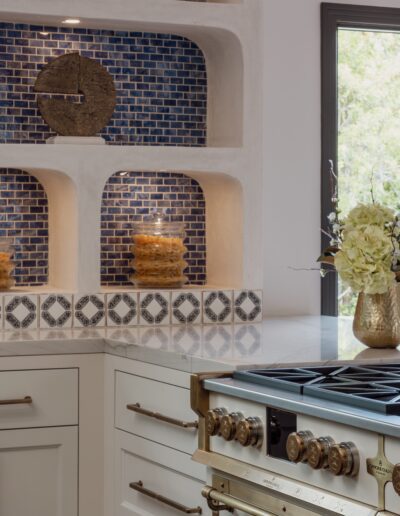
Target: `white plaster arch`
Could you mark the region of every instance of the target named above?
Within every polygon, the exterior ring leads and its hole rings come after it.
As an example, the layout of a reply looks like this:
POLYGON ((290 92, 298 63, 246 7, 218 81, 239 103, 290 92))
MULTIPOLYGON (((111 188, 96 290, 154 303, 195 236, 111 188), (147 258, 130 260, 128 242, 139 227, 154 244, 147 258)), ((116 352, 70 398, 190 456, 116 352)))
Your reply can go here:
POLYGON ((78 281, 77 259, 78 227, 76 206, 77 202, 77 195, 76 186, 69 176, 57 170, 31 168, 30 166, 18 166, 17 168, 27 172, 36 178, 44 188, 47 196, 48 202, 49 246, 48 281, 50 286, 59 289, 73 291, 78 281))
MULTIPOLYGON (((243 209, 243 189, 240 181, 226 173, 197 171, 170 168, 162 172, 177 173, 195 179, 199 184, 204 194, 206 209, 206 272, 208 285, 231 288, 235 287, 240 288, 243 283, 243 250, 244 246, 243 235, 244 218, 243 209)), ((123 168, 110 174, 104 184, 103 190, 111 177, 118 172, 128 172, 136 169, 128 168, 123 168)), ((99 199, 99 229, 100 227, 100 215, 103 191, 99 199)), ((141 172, 156 172, 153 170, 146 170, 140 169, 141 172)))

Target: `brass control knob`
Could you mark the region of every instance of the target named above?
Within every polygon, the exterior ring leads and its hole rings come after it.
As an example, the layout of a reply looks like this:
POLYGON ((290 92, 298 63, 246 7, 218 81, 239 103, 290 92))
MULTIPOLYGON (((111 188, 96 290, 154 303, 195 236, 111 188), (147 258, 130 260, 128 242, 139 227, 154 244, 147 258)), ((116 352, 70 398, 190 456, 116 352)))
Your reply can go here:
POLYGON ((227 441, 231 441, 236 437, 237 425, 240 420, 243 419, 243 414, 239 412, 233 412, 230 414, 226 414, 221 418, 220 427, 220 432, 223 438, 227 441))
POLYGON ((241 445, 245 447, 250 446, 260 446, 262 442, 263 438, 263 428, 261 419, 257 417, 248 417, 248 418, 240 420, 237 425, 237 430, 236 435, 237 439, 241 445))
POLYGON ((395 465, 393 469, 392 476, 393 487, 396 493, 400 496, 400 463, 399 463, 395 465))
POLYGON ((328 462, 329 470, 336 476, 344 475, 349 476, 356 476, 359 471, 359 453, 353 442, 343 442, 341 443, 332 445, 329 450, 328 455, 328 462))
POLYGON ((307 447, 307 460, 309 465, 314 469, 320 469, 328 467, 328 455, 330 447, 335 443, 331 437, 320 437, 319 439, 315 438, 310 440, 307 447))
POLYGON ((228 413, 225 408, 217 408, 212 410, 208 410, 206 417, 206 431, 209 436, 214 436, 219 434, 220 429, 220 425, 222 416, 228 413))
POLYGON ((298 463, 307 461, 307 448, 310 441, 314 438, 313 434, 309 431, 300 431, 298 432, 294 432, 289 435, 287 439, 286 446, 286 450, 288 458, 291 462, 298 463))

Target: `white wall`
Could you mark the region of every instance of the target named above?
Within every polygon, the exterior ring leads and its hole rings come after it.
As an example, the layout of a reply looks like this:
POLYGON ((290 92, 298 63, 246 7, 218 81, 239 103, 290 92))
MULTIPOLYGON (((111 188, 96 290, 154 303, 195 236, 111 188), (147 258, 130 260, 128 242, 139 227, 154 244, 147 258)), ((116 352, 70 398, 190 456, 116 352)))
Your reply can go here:
MULTIPOLYGON (((318 272, 302 272, 289 270, 291 266, 302 268, 314 267, 320 244, 320 87, 320 0, 261 0, 262 5, 263 43, 262 62, 264 83, 263 110, 264 127, 263 133, 264 265, 264 312, 269 315, 318 314, 320 309, 320 280, 318 272)), ((400 7, 400 0, 334 0, 338 3, 400 7)))

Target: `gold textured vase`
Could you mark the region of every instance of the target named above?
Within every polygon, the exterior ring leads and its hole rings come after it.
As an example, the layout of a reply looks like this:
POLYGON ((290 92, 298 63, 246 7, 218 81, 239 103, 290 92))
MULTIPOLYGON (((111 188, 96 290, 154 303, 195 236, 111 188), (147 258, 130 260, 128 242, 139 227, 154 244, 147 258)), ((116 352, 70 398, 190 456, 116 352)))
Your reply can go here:
POLYGON ((372 348, 396 348, 400 343, 400 284, 395 284, 386 294, 366 294, 362 292, 359 294, 353 324, 353 332, 356 338, 364 344, 372 348))

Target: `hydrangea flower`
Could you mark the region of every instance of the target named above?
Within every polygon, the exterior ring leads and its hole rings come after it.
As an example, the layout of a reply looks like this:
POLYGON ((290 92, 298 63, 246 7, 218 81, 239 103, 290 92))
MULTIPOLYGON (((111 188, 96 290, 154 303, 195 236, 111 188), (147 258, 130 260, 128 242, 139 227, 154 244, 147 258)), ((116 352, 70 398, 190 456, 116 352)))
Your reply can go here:
POLYGON ((392 269, 394 257, 399 249, 399 242, 394 238, 393 229, 396 224, 396 216, 394 211, 378 204, 359 204, 351 211, 342 223, 342 231, 340 248, 334 258, 334 265, 344 283, 350 286, 354 292, 364 292, 368 294, 382 294, 388 291, 394 282, 396 277, 392 269))

